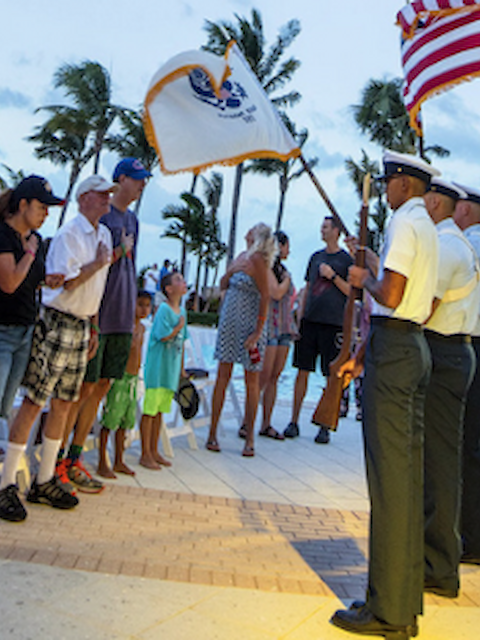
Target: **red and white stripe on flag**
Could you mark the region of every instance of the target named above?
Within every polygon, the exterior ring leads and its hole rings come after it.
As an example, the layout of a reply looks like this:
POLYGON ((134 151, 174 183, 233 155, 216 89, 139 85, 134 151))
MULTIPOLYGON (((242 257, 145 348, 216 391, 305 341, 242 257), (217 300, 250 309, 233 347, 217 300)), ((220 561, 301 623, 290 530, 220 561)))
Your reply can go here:
MULTIPOLYGON (((418 115, 422 103, 429 98, 460 83, 474 78, 480 75, 480 2, 470 2, 466 0, 420 0, 409 5, 414 10, 422 6, 436 6, 433 15, 426 14, 424 9, 418 14, 421 18, 417 22, 412 36, 403 40, 401 53, 405 79, 404 94, 405 105, 410 115, 410 126, 421 135, 418 123, 418 115), (440 10, 440 5, 446 8, 440 10)), ((405 18, 411 19, 411 13, 403 13, 405 18)))
POLYGON ((412 37, 420 20, 424 27, 429 25, 437 16, 441 16, 445 17, 448 13, 455 12, 461 9, 467 10, 473 6, 479 4, 478 0, 416 0, 406 5, 397 15, 397 22, 401 27, 405 37, 412 37))

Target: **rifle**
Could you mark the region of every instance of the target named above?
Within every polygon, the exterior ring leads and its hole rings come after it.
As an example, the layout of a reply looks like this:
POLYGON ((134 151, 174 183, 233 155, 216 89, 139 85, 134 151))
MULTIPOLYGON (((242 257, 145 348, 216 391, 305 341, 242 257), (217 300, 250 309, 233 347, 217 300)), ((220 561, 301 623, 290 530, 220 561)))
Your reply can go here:
MULTIPOLYGON (((330 363, 327 383, 311 420, 315 425, 333 430, 337 430, 341 401, 344 385, 344 376, 338 377, 339 368, 352 357, 360 341, 360 322, 361 318, 363 293, 362 289, 351 287, 344 313, 342 346, 336 359, 330 363)), ((368 205, 370 185, 370 173, 364 177, 362 205, 360 215, 359 246, 356 253, 355 264, 361 268, 365 267, 366 248, 368 229, 368 205)))

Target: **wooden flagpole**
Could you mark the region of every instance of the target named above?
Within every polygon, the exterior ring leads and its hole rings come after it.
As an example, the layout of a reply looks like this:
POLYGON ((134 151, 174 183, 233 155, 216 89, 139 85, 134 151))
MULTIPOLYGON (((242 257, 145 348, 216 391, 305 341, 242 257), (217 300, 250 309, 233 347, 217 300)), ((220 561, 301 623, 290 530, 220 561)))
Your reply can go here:
POLYGON ((317 190, 339 226, 342 232, 347 236, 351 235, 327 194, 320 183, 315 175, 309 166, 302 153, 299 158, 307 174, 308 174, 317 190))

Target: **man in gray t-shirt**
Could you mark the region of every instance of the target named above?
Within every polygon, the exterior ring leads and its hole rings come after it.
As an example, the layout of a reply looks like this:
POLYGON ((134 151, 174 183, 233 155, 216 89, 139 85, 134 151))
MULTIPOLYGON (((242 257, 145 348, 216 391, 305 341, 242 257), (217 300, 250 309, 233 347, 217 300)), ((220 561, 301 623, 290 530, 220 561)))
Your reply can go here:
MULTIPOLYGON (((300 324, 300 339, 295 343, 293 364, 298 370, 295 386, 291 420, 284 432, 285 437, 293 438, 299 435, 298 418, 307 389, 309 373, 315 371, 317 358, 320 354, 322 374, 329 376, 329 364, 338 354, 343 321, 343 313, 350 287, 347 282, 348 269, 353 262, 349 254, 338 246, 340 230, 333 218, 326 216, 321 227, 321 236, 327 247, 311 255, 305 276, 306 288, 302 306, 299 312, 300 324)), ((329 431, 321 428, 314 441, 325 445, 329 440, 329 431)))
MULTIPOLYGON (((101 222, 110 229, 113 242, 113 257, 99 313, 99 347, 96 355, 89 363, 82 388, 80 400, 70 413, 63 448, 65 448, 71 430, 75 423, 75 433, 66 460, 67 473, 70 480, 81 492, 96 493, 103 489, 103 484, 90 476, 83 467, 80 458, 84 443, 90 431, 98 411, 99 404, 109 390, 113 380, 122 378, 128 360, 134 324, 137 292, 135 260, 138 235, 138 221, 135 215, 128 207, 141 196, 147 180, 151 175, 137 158, 126 158, 118 163, 113 174, 113 181, 120 185, 112 198, 109 213, 102 217, 101 222)), ((113 471, 109 470, 109 477, 114 477, 113 471)))

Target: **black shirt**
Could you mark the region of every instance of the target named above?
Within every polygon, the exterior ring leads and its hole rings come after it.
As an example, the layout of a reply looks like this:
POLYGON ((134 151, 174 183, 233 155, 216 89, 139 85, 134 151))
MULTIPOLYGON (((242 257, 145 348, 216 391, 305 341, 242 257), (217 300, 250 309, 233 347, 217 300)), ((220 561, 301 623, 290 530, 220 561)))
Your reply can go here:
POLYGON ((310 259, 306 272, 305 279, 309 284, 308 294, 304 314, 305 319, 309 321, 339 326, 343 326, 343 317, 346 297, 333 282, 321 276, 319 272, 320 263, 327 263, 342 279, 347 280, 349 266, 353 264, 351 256, 342 249, 335 253, 329 253, 324 249, 313 254, 310 259))
MULTIPOLYGON (((0 325, 20 325, 27 326, 35 323, 37 308, 36 291, 39 284, 45 277, 45 257, 41 237, 33 231, 39 240, 39 247, 34 260, 26 277, 13 294, 5 293, 0 287, 0 325)), ((0 253, 12 253, 16 263, 20 261, 25 254, 20 234, 4 221, 0 221, 0 253)))

